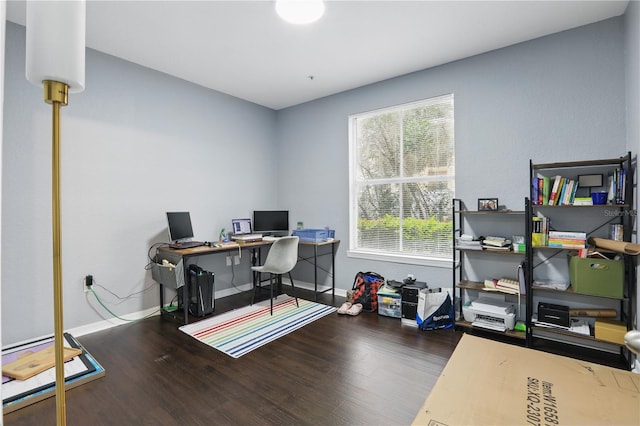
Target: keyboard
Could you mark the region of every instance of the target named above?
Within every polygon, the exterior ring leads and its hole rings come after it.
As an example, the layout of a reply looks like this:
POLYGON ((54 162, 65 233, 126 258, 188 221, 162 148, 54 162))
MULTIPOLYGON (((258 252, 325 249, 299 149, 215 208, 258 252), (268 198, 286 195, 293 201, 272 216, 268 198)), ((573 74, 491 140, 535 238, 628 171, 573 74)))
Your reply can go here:
POLYGON ((170 244, 170 248, 177 249, 184 249, 202 246, 205 244, 203 242, 195 241, 188 241, 186 242, 174 243, 170 244))
POLYGON ((282 237, 268 236, 264 236, 262 239, 263 241, 272 242, 277 240, 282 237))

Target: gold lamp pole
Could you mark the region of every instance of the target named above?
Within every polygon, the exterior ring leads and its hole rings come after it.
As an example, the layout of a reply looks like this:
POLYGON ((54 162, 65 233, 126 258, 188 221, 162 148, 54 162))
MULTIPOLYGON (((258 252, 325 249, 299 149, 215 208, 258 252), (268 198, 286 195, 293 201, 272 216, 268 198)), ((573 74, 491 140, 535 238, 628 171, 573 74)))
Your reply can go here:
POLYGON ((58 425, 66 425, 65 385, 63 331, 63 311, 61 239, 61 207, 60 184, 60 112, 61 106, 66 106, 68 102, 68 84, 47 80, 44 83, 44 101, 52 105, 52 225, 53 247, 53 281, 54 303, 54 328, 56 372, 56 408, 58 425))
POLYGON ((56 393, 56 405, 57 425, 66 425, 64 354, 63 299, 62 283, 60 163, 61 154, 60 131, 60 108, 68 104, 68 93, 84 91, 85 27, 86 4, 84 0, 63 0, 59 1, 27 1, 26 56, 26 76, 29 81, 44 88, 44 101, 52 106, 52 221, 53 267, 54 321, 56 393))

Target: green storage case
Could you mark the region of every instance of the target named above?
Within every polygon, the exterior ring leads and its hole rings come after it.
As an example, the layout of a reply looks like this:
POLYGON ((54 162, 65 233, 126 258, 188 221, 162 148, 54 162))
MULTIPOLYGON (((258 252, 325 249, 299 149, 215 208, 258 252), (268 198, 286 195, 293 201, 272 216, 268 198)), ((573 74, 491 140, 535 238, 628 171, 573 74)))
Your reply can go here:
POLYGON ((576 256, 569 256, 569 268, 571 285, 575 293, 616 298, 623 298, 624 274, 624 262, 621 260, 615 260, 592 258, 580 258, 576 256))

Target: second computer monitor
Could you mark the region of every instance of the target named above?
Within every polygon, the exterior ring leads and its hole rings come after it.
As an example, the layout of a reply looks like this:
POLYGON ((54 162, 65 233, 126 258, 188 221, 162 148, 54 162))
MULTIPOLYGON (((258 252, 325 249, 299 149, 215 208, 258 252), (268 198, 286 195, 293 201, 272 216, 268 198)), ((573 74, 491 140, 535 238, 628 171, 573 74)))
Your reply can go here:
POLYGON ((264 235, 269 235, 284 236, 289 234, 289 214, 288 210, 274 210, 266 211, 262 210, 260 211, 254 211, 253 216, 253 224, 254 232, 260 233, 264 235))

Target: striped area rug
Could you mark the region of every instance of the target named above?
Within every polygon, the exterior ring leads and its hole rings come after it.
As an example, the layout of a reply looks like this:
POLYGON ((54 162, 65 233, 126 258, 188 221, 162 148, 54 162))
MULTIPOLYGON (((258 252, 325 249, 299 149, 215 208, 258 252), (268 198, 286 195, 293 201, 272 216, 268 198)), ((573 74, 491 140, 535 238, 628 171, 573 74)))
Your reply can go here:
POLYGON ((238 358, 243 355, 320 318, 336 311, 335 307, 325 305, 298 298, 299 306, 297 308, 294 297, 283 295, 274 300, 273 316, 270 315, 270 301, 268 300, 228 312, 191 324, 180 327, 180 330, 202 342, 219 350, 234 358, 238 358))

